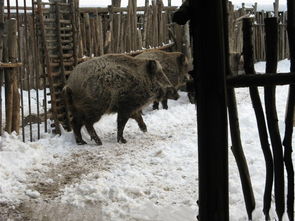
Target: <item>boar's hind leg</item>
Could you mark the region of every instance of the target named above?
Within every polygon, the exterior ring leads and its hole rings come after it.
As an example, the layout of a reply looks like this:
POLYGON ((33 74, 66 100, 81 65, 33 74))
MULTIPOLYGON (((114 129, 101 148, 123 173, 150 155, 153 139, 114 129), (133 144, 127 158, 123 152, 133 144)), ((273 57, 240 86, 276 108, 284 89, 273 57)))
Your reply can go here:
POLYGON ((167 110, 168 108, 167 99, 164 99, 161 101, 163 108, 167 110))
POLYGON ((158 110, 159 108, 159 102, 155 101, 153 104, 153 110, 158 110))
POLYGON ((72 120, 72 126, 73 128, 76 141, 77 144, 80 145, 87 144, 82 138, 81 132, 82 124, 80 121, 72 120))
POLYGON ((93 123, 86 123, 85 126, 92 140, 93 139, 97 145, 102 145, 102 143, 100 139, 95 131, 94 126, 93 128, 93 123))
POLYGON ((124 128, 128 120, 130 115, 125 112, 121 111, 118 111, 117 124, 117 141, 120 143, 124 143, 128 142, 124 139, 123 134, 124 128))
POLYGON ((144 121, 143 120, 142 116, 140 112, 137 112, 133 114, 132 113, 131 118, 132 118, 136 121, 141 131, 146 132, 147 132, 147 127, 144 121))

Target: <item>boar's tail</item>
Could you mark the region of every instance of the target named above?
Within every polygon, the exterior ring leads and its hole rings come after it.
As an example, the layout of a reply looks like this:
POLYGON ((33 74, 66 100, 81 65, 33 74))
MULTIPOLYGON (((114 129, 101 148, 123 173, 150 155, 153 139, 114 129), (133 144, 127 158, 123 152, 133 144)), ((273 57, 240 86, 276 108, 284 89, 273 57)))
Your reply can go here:
POLYGON ((62 91, 62 95, 65 101, 67 107, 70 112, 72 112, 73 106, 72 90, 69 86, 66 85, 66 87, 65 85, 62 91))

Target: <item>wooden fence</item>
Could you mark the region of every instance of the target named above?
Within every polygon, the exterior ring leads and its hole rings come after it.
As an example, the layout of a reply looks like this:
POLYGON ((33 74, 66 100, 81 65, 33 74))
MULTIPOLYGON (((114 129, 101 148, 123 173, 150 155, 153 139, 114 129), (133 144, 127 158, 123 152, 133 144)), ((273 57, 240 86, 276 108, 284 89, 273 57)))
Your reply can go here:
MULTIPOLYGON (((112 6, 105 8, 77 8, 78 0, 70 0, 61 2, 51 1, 44 3, 40 0, 33 2, 33 6, 27 7, 28 2, 24 0, 20 3, 25 6, 11 5, 1 8, 0 15, 3 26, 12 20, 16 20, 16 30, 13 35, 17 45, 15 61, 21 63, 20 67, 12 69, 17 73, 17 83, 19 89, 21 117, 19 125, 22 129, 23 140, 27 139, 27 133, 31 141, 40 138, 40 131, 49 132, 53 126, 58 129, 59 125, 49 126, 53 106, 62 103, 59 97, 62 85, 60 81, 64 77, 51 79, 62 71, 66 78, 75 64, 74 60, 81 62, 92 57, 108 53, 123 53, 136 54, 145 49, 158 47, 164 50, 183 51, 183 39, 182 35, 184 28, 171 22, 172 13, 177 7, 164 7, 161 0, 153 1, 151 5, 137 8, 135 0, 129 1, 129 5, 125 8, 112 6), (60 25, 58 33, 56 24, 60 25), (63 64, 63 70, 59 70, 63 64)), ((11 129, 7 130, 9 107, 11 103, 7 90, 0 95, 6 99, 0 102, 0 136, 4 128, 9 133, 11 129)), ((0 85, 8 89, 9 81, 2 72, 9 61, 1 59, 0 85)), ((0 6, 4 4, 4 0, 0 0, 0 6)), ((58 107, 62 113, 63 108, 58 107)), ((1 46, 8 46, 0 43, 1 46)), ((13 130, 18 132, 18 128, 13 130)))
MULTIPOLYGON (((50 68, 54 72, 59 69, 61 62, 56 60, 61 52, 64 58, 68 56, 68 60, 63 61, 65 77, 66 78, 75 64, 70 56, 74 56, 77 61, 81 62, 92 57, 108 53, 123 53, 136 54, 145 49, 159 47, 165 50, 183 51, 187 56, 191 56, 189 33, 188 25, 183 26, 172 23, 172 14, 178 8, 174 6, 164 6, 161 0, 156 0, 142 7, 137 7, 136 0, 130 0, 128 7, 121 7, 114 5, 103 8, 77 8, 79 0, 70 0, 59 2, 61 13, 71 13, 64 8, 68 4, 73 6, 73 22, 68 15, 59 19, 62 29, 60 35, 68 37, 59 39, 66 44, 58 50, 57 41, 53 32, 56 27, 43 25, 41 20, 51 23, 56 23, 56 17, 52 13, 56 4, 55 1, 51 0, 47 3, 33 1, 33 6, 28 7, 9 4, 9 7, 2 7, 0 12, 1 22, 3 24, 13 18, 17 20, 17 54, 14 61, 23 64, 17 69, 18 85, 20 89, 21 122, 23 139, 25 140, 25 133, 30 135, 30 140, 40 137, 40 125, 46 133, 52 127, 48 127, 50 116, 49 110, 55 102, 60 103, 59 99, 53 97, 49 76, 50 68), (46 56, 50 52, 53 56, 51 67, 47 63, 46 56), (43 36, 45 32, 53 37, 47 38, 43 36), (25 130, 26 125, 30 125, 27 133, 25 130)), ((252 16, 254 20, 254 55, 255 61, 265 60, 263 17, 271 16, 271 12, 257 12, 255 8, 248 9, 244 7, 236 11, 229 2, 229 24, 230 52, 239 56, 242 51, 242 18, 252 16)), ((286 12, 279 12, 279 59, 289 58, 288 45, 286 33, 286 12)), ((7 105, 0 105, 0 128, 5 128, 7 105)), ((20 0, 21 5, 27 5, 27 0, 20 0)), ((1 80, 3 75, 4 67, 1 67, 1 80)), ((59 81, 58 91, 63 87, 59 81)), ((240 59, 233 59, 231 63, 235 63, 240 59)), ((0 80, 0 85, 8 83, 0 80)), ((5 0, 0 0, 3 4, 5 0)))
POLYGON ((269 17, 273 17, 277 13, 278 23, 279 23, 278 30, 278 59, 281 60, 289 57, 289 47, 287 33, 286 29, 287 21, 287 11, 257 11, 257 3, 250 8, 245 8, 243 3, 241 8, 237 10, 234 10, 234 6, 230 3, 228 4, 229 26, 229 31, 230 51, 233 52, 241 53, 243 48, 243 38, 242 23, 242 19, 247 17, 252 18, 253 22, 253 29, 254 57, 255 61, 266 61, 265 52, 265 42, 264 44, 265 36, 265 28, 264 19, 269 17))

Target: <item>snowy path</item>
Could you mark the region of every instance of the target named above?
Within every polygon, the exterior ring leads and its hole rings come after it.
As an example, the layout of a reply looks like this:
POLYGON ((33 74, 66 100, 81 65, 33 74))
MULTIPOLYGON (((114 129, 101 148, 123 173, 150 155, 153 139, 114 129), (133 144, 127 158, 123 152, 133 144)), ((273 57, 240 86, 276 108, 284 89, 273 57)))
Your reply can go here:
MULTIPOLYGON (((171 101, 169 110, 160 110, 155 112, 149 109, 145 110, 144 118, 148 127, 148 133, 142 133, 135 122, 131 120, 126 126, 124 137, 128 140, 128 144, 116 144, 116 115, 105 116, 95 127, 103 142, 103 146, 98 147, 91 141, 82 128, 82 133, 89 145, 77 146, 74 142, 72 133, 66 133, 59 137, 53 137, 61 143, 51 141, 57 145, 64 145, 56 150, 66 149, 60 152, 53 149, 48 150, 49 146, 42 140, 35 143, 40 144, 50 157, 39 162, 32 168, 26 171, 25 183, 21 186, 24 194, 18 193, 28 206, 28 200, 36 202, 42 200, 67 203, 79 206, 96 205, 102 205, 104 218, 112 220, 133 220, 144 220, 146 206, 150 212, 146 220, 155 220, 165 216, 165 211, 171 215, 171 208, 175 208, 175 220, 192 220, 196 215, 196 209, 197 189, 192 187, 197 187, 197 145, 196 116, 191 114, 195 112, 194 105, 189 104, 186 94, 182 93, 181 99, 176 102, 171 101), (182 207, 186 208, 190 212, 185 214, 177 214, 177 210, 182 207), (62 140, 69 141, 62 144, 62 140), (157 204, 157 208, 152 207, 157 204)), ((8 144, 11 137, 7 135, 4 142, 8 144)), ((29 150, 34 143, 27 143, 29 150)), ((26 213, 29 209, 19 208, 26 213)), ((31 203, 35 211, 35 203, 31 203)))
MULTIPOLYGON (((103 143, 103 146, 96 146, 82 128, 82 134, 89 145, 77 146, 74 140, 73 133, 64 132, 61 136, 54 136, 50 134, 43 134, 40 141, 23 143, 20 136, 6 134, 0 137, 0 221, 6 220, 8 214, 16 220, 40 220, 47 215, 48 221, 76 221, 99 220, 100 212, 106 221, 194 221, 198 211, 196 201, 198 197, 198 179, 196 111, 194 105, 190 104, 185 93, 181 93, 181 98, 176 101, 169 101, 169 109, 154 111, 149 107, 144 111, 144 119, 148 128, 148 133, 142 133, 135 122, 131 120, 127 123, 125 131, 126 144, 117 144, 116 139, 116 115, 106 116, 94 126, 103 143)), ((256 207, 253 213, 253 220, 264 220, 262 209, 265 177, 265 164, 259 141, 256 121, 249 94, 248 89, 237 89, 236 92, 239 114, 242 144, 248 164, 256 202, 256 207)), ((229 186, 230 220, 237 221, 246 221, 247 219, 241 185, 235 160, 231 152, 229 142, 229 186)), ((277 90, 277 108, 280 132, 284 134, 284 119, 288 86, 279 86, 277 90)), ((281 61, 278 70, 284 72, 289 70, 289 61, 281 61)), ((270 218, 275 219, 275 207, 273 198, 270 218)), ((259 63, 256 67, 257 71, 263 72, 264 63, 259 63)), ((263 102, 263 89, 260 87, 261 98, 263 102)), ((286 215, 282 221, 289 221, 286 215)), ((293 147, 295 143, 293 138, 293 147)))

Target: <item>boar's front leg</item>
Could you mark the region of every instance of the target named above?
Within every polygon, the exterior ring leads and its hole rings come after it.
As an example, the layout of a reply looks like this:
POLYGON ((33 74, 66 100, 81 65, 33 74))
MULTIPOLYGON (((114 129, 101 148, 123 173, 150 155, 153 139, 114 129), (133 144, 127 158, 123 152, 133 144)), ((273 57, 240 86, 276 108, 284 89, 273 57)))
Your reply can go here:
POLYGON ((82 138, 81 132, 82 124, 81 122, 74 119, 73 119, 71 123, 72 123, 72 125, 75 137, 76 143, 79 145, 87 144, 82 138))
POLYGON ((122 143, 124 143, 128 142, 124 139, 123 134, 124 129, 126 124, 128 120, 130 115, 123 111, 118 111, 117 122, 117 142, 122 143))
POLYGON ((93 139, 97 145, 102 145, 102 143, 100 139, 95 131, 94 126, 93 128, 93 123, 89 123, 89 122, 85 124, 85 126, 92 140, 93 139))
POLYGON ((163 108, 167 110, 168 108, 167 99, 164 98, 161 102, 163 107, 163 108))
POLYGON ((131 115, 131 119, 132 117, 137 123, 141 131, 146 132, 147 132, 147 127, 144 121, 143 120, 141 113, 141 111, 139 112, 134 113, 131 115))

